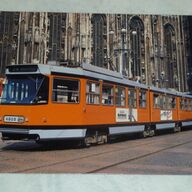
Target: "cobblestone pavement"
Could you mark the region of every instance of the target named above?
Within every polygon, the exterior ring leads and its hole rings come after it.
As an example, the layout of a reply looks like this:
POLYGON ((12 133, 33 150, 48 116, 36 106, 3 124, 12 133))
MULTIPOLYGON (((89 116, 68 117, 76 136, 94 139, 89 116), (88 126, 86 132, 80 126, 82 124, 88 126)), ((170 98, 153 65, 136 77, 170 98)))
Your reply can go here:
POLYGON ((92 173, 137 174, 192 174, 192 130, 186 131, 174 134, 165 134, 154 137, 143 139, 144 138, 129 137, 125 140, 116 141, 111 144, 92 146, 89 148, 81 148, 76 144, 63 142, 65 143, 43 145, 39 145, 32 141, 8 141, 4 142, 0 141, 0 172, 3 173, 92 173))

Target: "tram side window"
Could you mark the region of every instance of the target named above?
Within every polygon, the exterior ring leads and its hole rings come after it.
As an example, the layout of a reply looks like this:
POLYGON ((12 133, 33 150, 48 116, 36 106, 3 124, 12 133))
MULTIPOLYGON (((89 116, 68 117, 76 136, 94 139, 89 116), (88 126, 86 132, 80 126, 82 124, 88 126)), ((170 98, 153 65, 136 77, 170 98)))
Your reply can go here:
POLYGON ((86 87, 86 103, 91 104, 100 104, 100 84, 98 83, 88 81, 86 87))
POLYGON ((188 101, 188 111, 192 110, 191 109, 191 107, 190 104, 191 106, 190 100, 189 98, 188 101))
POLYGON ((174 97, 170 95, 162 95, 161 108, 164 109, 170 109, 168 110, 173 109, 177 108, 176 107, 176 102, 175 97, 174 97))
POLYGON ((103 84, 102 89, 102 104, 107 105, 113 105, 114 103, 114 95, 113 91, 114 93, 113 88, 113 86, 111 85, 103 84))
POLYGON ((53 82, 53 96, 52 100, 59 103, 79 103, 79 82, 78 80, 60 79, 54 79, 53 82))
POLYGON ((190 109, 188 110, 192 111, 192 99, 190 99, 189 102, 189 107, 190 109))
POLYGON ((172 110, 173 109, 177 108, 176 107, 176 98, 175 97, 171 97, 170 100, 172 110))
POLYGON ((125 88, 124 87, 116 86, 115 91, 115 102, 117 106, 125 106, 125 88))
POLYGON ((168 95, 169 96, 165 96, 165 109, 172 109, 172 97, 168 95))
POLYGON ((188 110, 188 99, 184 99, 184 110, 188 110))
POLYGON ((190 111, 190 99, 188 99, 188 111, 190 111))
POLYGON ((160 109, 167 109, 168 108, 167 105, 167 99, 165 95, 160 95, 159 101, 160 99, 159 104, 160 109))
POLYGON ((137 94, 135 89, 130 89, 129 87, 128 94, 128 103, 129 107, 131 107, 136 108, 137 106, 137 94))
POLYGON ((165 100, 164 109, 175 109, 176 107, 176 102, 175 97, 171 96, 172 95, 167 95, 166 97, 165 95, 165 100))
POLYGON ((140 108, 146 108, 146 91, 144 90, 140 90, 139 95, 139 104, 140 108))
POLYGON ((184 99, 182 98, 180 98, 180 109, 183 110, 184 110, 185 106, 184 103, 184 99))
POLYGON ((160 95, 155 93, 153 95, 153 104, 154 108, 159 108, 160 106, 160 95))

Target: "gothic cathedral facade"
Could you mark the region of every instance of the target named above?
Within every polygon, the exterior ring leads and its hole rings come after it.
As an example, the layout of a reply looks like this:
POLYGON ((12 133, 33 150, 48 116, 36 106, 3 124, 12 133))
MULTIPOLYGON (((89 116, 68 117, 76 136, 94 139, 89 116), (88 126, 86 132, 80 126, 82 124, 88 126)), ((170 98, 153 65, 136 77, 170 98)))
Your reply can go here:
POLYGON ((38 63, 71 66, 79 66, 83 63, 87 63, 122 73, 126 78, 150 85, 182 91, 191 91, 192 87, 192 37, 189 30, 192 29, 192 21, 191 17, 183 16, 171 16, 165 15, 161 16, 153 15, 136 15, 114 14, 66 13, 26 12, 0 12, 0 73, 2 77, 5 72, 5 66, 13 64, 25 64, 38 63))

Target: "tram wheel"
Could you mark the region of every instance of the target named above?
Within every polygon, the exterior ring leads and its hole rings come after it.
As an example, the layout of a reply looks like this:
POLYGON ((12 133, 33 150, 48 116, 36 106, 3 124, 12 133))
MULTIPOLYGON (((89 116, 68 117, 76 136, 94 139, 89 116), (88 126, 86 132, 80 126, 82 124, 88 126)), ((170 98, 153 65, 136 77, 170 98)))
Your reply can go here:
POLYGON ((174 133, 182 131, 181 130, 181 126, 178 124, 176 124, 173 130, 174 133))
POLYGON ((149 134, 147 130, 144 130, 143 133, 143 137, 145 138, 149 136, 149 134))
POLYGON ((151 137, 155 136, 155 130, 153 129, 151 129, 149 135, 151 137))
POLYGON ((154 127, 148 126, 146 126, 143 132, 143 136, 144 138, 149 137, 153 137, 155 135, 155 131, 154 127))
POLYGON ((84 148, 86 148, 90 147, 91 144, 90 143, 88 137, 83 138, 80 142, 80 146, 84 148))

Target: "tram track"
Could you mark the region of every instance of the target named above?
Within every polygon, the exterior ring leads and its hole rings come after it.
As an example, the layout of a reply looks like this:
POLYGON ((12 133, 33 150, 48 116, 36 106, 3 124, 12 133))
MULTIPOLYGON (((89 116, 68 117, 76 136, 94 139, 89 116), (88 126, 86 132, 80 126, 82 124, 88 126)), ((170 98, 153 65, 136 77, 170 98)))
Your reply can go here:
POLYGON ((164 151, 178 147, 184 145, 191 143, 192 143, 192 140, 189 140, 189 141, 179 144, 172 146, 159 150, 158 150, 154 152, 149 153, 135 157, 127 160, 116 163, 100 168, 87 172, 85 173, 89 174, 93 173, 97 173, 104 170, 117 166, 122 164, 131 162, 142 159, 143 158, 151 156, 164 151))
MULTIPOLYGON (((101 155, 110 154, 108 153, 113 153, 121 151, 128 150, 125 148, 117 148, 119 149, 107 151, 98 153, 92 154, 77 158, 71 159, 64 161, 60 161, 53 163, 45 165, 40 166, 27 169, 19 170, 11 173, 22 173, 30 171, 35 170, 42 168, 58 165, 62 164, 76 161, 89 158, 92 157, 96 157, 101 155)), ((144 144, 139 144, 132 147, 133 148, 134 148, 142 146, 144 144)), ((149 145, 153 143, 153 141, 146 143, 145 144, 145 145, 149 145)), ((98 145, 97 147, 99 147, 98 145)))
MULTIPOLYGON (((111 150, 93 154, 87 155, 81 157, 70 159, 64 161, 60 161, 52 163, 44 164, 46 165, 37 166, 29 168, 17 170, 10 173, 23 173, 37 171, 42 169, 51 167, 55 166, 66 165, 69 163, 78 163, 78 161, 86 159, 100 157, 119 152, 127 151, 130 150, 124 147, 123 148, 119 148, 114 150, 111 150)), ((97 173, 104 170, 126 163, 132 162, 143 158, 157 154, 170 149, 174 148, 191 143, 192 143, 192 139, 190 139, 185 142, 179 143, 172 145, 169 144, 169 145, 170 146, 161 148, 161 149, 150 152, 144 153, 146 154, 139 155, 135 157, 131 157, 125 160, 113 163, 108 164, 108 165, 91 170, 87 171, 82 171, 82 173, 86 173, 89 174, 93 173, 97 173)), ((137 148, 144 145, 146 146, 153 144, 155 139, 158 138, 158 141, 164 140, 166 138, 162 137, 162 138, 155 137, 150 140, 150 142, 146 142, 146 140, 143 142, 133 146, 129 145, 130 149, 132 149, 137 148)), ((185 135, 185 134, 186 133, 182 134, 185 135)))

